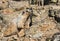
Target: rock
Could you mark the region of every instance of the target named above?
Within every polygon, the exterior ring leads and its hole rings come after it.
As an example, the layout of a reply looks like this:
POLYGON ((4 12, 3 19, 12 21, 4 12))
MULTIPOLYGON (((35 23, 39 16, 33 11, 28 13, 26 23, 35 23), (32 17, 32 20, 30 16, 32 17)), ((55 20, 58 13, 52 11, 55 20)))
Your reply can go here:
POLYGON ((30 41, 38 41, 38 39, 36 39, 30 38, 30 41))
POLYGON ((30 41, 30 40, 27 36, 26 38, 25 36, 24 41, 30 41))
POLYGON ((0 9, 4 9, 8 7, 8 2, 3 0, 0 0, 0 9))
POLYGON ((14 11, 15 10, 11 8, 7 8, 3 10, 3 14, 12 14, 14 11))
POLYGON ((60 23, 56 23, 58 24, 56 26, 59 31, 60 29, 60 23))
POLYGON ((14 34, 16 34, 17 30, 16 24, 10 23, 12 24, 8 25, 7 29, 5 30, 3 34, 5 35, 3 36, 8 36, 14 34))
POLYGON ((35 17, 32 17, 32 23, 34 24, 38 24, 39 25, 41 21, 47 18, 48 16, 48 11, 44 9, 43 10, 39 9, 41 10, 37 9, 39 10, 33 10, 33 15, 34 13, 35 17), (36 13, 37 13, 37 14, 36 15, 36 13))
POLYGON ((3 37, 3 34, 4 33, 0 32, 0 41, 3 37))
POLYGON ((25 33, 24 29, 21 29, 20 33, 19 31, 18 33, 19 37, 21 37, 25 35, 25 33))
POLYGON ((41 32, 39 32, 37 33, 32 36, 33 38, 37 38, 42 37, 43 33, 41 32))
POLYGON ((50 0, 53 2, 57 2, 57 0, 50 0))
POLYGON ((52 40, 55 41, 59 41, 60 39, 60 33, 58 33, 60 32, 56 33, 52 36, 52 40))
POLYGON ((24 37, 19 37, 19 41, 24 41, 24 37))
POLYGON ((55 16, 60 18, 60 10, 56 10, 56 12, 55 16))
POLYGON ((1 41, 7 41, 9 37, 3 37, 1 41))
POLYGON ((20 2, 13 1, 9 1, 10 5, 10 7, 16 9, 17 8, 18 9, 24 7, 24 8, 29 7, 29 5, 27 1, 18 1, 20 2), (24 5, 21 5, 22 4, 24 5))
POLYGON ((46 31, 52 29, 54 29, 56 26, 57 25, 53 22, 49 20, 51 19, 47 19, 43 21, 46 21, 40 25, 42 26, 41 29, 42 31, 46 31))
POLYGON ((35 39, 36 38, 42 37, 43 33, 42 31, 41 33, 41 30, 39 26, 38 27, 35 25, 33 26, 31 26, 29 30, 28 28, 25 32, 27 34, 25 35, 35 39), (36 27, 35 28, 35 26, 36 26, 36 27))
POLYGON ((29 40, 31 41, 35 41, 37 40, 31 39, 29 40))
POLYGON ((9 37, 8 40, 9 41, 19 41, 19 37, 18 39, 17 35, 13 35, 9 37))

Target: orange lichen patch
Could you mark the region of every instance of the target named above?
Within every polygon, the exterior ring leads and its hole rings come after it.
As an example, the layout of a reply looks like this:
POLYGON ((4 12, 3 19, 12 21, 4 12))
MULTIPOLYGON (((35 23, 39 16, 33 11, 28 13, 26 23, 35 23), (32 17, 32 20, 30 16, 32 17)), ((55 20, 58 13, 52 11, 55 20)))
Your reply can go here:
POLYGON ((8 9, 4 9, 3 12, 5 14, 11 14, 15 11, 13 9, 7 8, 8 9))

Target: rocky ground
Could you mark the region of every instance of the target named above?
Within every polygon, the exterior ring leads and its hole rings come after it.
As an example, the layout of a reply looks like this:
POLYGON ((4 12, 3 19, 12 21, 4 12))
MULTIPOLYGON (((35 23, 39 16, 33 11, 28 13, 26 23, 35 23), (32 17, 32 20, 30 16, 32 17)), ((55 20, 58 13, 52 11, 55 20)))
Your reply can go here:
POLYGON ((37 6, 37 5, 31 5, 28 3, 28 1, 13 1, 13 0, 0 0, 0 41, 58 41, 58 40, 60 41, 59 39, 60 39, 60 36, 54 36, 57 33, 57 35, 60 35, 60 8, 59 8, 60 6, 57 7, 55 4, 54 6, 51 5, 48 5, 48 6, 44 6, 45 7, 37 6), (56 6, 56 8, 53 7, 56 6), (59 37, 58 39, 56 37, 59 37), (57 10, 56 8, 58 8, 57 10))

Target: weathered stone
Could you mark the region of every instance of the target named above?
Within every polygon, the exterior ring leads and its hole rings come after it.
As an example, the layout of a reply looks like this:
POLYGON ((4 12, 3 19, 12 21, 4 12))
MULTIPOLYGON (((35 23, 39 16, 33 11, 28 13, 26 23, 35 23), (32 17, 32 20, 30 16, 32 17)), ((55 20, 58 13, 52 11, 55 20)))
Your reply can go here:
POLYGON ((9 37, 8 40, 9 41, 19 41, 19 37, 18 39, 17 35, 13 35, 9 37))
POLYGON ((18 33, 19 37, 21 37, 25 35, 24 29, 21 29, 20 33, 19 31, 18 33))
POLYGON ((16 34, 17 30, 16 24, 11 23, 10 26, 9 24, 7 28, 4 32, 4 36, 8 36, 14 34, 16 34))
POLYGON ((1 41, 7 41, 9 37, 3 37, 1 41))
POLYGON ((58 32, 59 33, 55 33, 52 38, 53 41, 59 41, 60 39, 60 33, 58 32))
POLYGON ((25 31, 26 34, 26 36, 30 36, 31 38, 38 38, 41 37, 43 35, 43 32, 42 33, 40 27, 35 25, 30 27, 31 28, 25 31), (35 26, 36 26, 36 27, 35 26))
POLYGON ((25 7, 29 7, 29 5, 27 1, 18 1, 20 2, 13 1, 9 1, 10 5, 10 7, 16 9, 17 7, 17 9, 22 7, 27 8, 25 7), (22 4, 24 5, 21 5, 22 4))
POLYGON ((50 0, 53 2, 57 2, 57 0, 50 0))
POLYGON ((3 14, 12 14, 14 11, 15 10, 11 8, 7 8, 3 10, 3 14))
POLYGON ((30 41, 38 41, 38 39, 36 39, 30 38, 30 41))
POLYGON ((8 2, 3 0, 0 0, 0 9, 3 9, 8 7, 8 2))
POLYGON ((51 19, 44 20, 45 22, 40 25, 42 26, 41 29, 43 31, 48 31, 46 30, 54 29, 56 26, 57 25, 53 22, 49 20, 51 19))
POLYGON ((24 41, 30 41, 30 40, 27 36, 26 38, 25 36, 24 41))
POLYGON ((31 39, 29 40, 31 41, 35 41, 37 40, 31 39))

